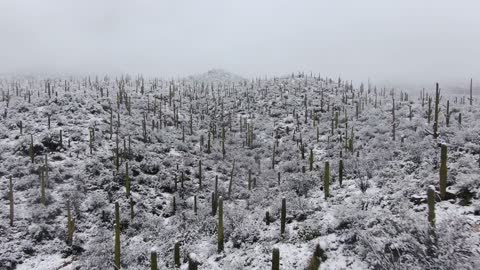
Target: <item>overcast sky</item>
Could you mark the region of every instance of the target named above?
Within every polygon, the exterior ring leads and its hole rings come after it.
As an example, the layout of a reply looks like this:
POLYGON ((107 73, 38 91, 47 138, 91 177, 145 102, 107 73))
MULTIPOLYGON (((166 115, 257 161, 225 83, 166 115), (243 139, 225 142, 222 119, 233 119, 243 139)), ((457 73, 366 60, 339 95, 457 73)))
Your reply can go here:
POLYGON ((480 78, 480 2, 472 0, 343 0, 313 0, 309 1, 293 0, 215 0, 150 0, 77 0, 0 0, 0 73, 24 72, 43 73, 138 73, 168 77, 200 73, 212 68, 222 68, 247 77, 282 74, 300 71, 311 71, 335 77, 339 76, 356 81, 365 81, 419 83, 461 81, 471 77, 480 78))

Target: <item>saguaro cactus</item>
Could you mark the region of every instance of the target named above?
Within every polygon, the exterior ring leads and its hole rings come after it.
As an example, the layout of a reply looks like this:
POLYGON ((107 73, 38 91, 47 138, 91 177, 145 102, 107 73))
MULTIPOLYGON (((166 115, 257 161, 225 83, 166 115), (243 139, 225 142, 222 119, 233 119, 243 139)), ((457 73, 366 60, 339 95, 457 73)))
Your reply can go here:
POLYGON ((396 135, 395 137, 396 133, 396 126, 395 109, 395 98, 393 95, 392 104, 392 138, 394 142, 396 137, 396 135))
POLYGON ((330 195, 329 191, 330 181, 330 170, 329 161, 327 161, 325 162, 324 177, 323 176, 324 184, 324 192, 325 200, 327 200, 330 195))
POLYGON ((174 263, 175 267, 180 267, 181 263, 180 262, 180 244, 177 240, 174 245, 174 263))
POLYGON ((340 160, 339 163, 339 181, 340 187, 342 186, 343 178, 344 167, 344 163, 343 160, 340 160))
POLYGON ((10 175, 9 182, 9 193, 10 211, 10 226, 13 226, 14 216, 14 202, 13 189, 12 178, 10 175))
POLYGON ((155 249, 156 248, 152 248, 151 251, 151 270, 158 270, 157 257, 157 253, 155 249))
POLYGON ((252 180, 251 176, 252 172, 251 174, 251 169, 249 169, 248 174, 248 188, 249 192, 251 190, 251 186, 252 180))
POLYGON ((215 216, 216 212, 217 204, 215 192, 212 192, 211 197, 211 208, 212 206, 211 210, 212 216, 215 216))
POLYGON ((434 186, 430 185, 427 190, 427 194, 428 214, 428 221, 430 225, 431 229, 435 227, 436 216, 435 218, 435 191, 434 186))
POLYGON ((41 170, 40 175, 41 173, 41 203, 44 205, 46 205, 46 194, 45 189, 46 185, 44 176, 44 172, 43 168, 39 169, 41 170))
POLYGON ((116 269, 120 269, 120 222, 119 205, 117 201, 115 204, 115 238, 114 257, 114 264, 116 269))
POLYGON ((447 179, 447 146, 444 144, 442 144, 441 149, 441 156, 440 175, 440 194, 442 199, 445 199, 446 195, 447 179))
POLYGON ((272 270, 279 270, 280 268, 280 253, 278 248, 274 248, 272 252, 272 270))
POLYGON ((273 146, 272 161, 272 169, 274 169, 275 163, 275 143, 273 146))
POLYGON ((284 196, 282 199, 281 217, 281 235, 283 236, 285 232, 286 216, 286 200, 284 196))
POLYGON ((199 187, 201 190, 202 186, 202 162, 200 159, 198 165, 199 166, 198 170, 200 171, 198 171, 199 177, 198 175, 199 181, 199 187))
POLYGON ((33 140, 33 136, 31 133, 30 138, 31 138, 29 152, 32 164, 34 163, 34 149, 33 140))
POLYGON ((233 160, 232 168, 230 176, 229 186, 228 191, 228 195, 229 199, 231 197, 231 193, 233 184, 233 178, 235 166, 235 160, 233 160))
POLYGON ((310 165, 309 167, 310 171, 313 171, 314 155, 313 157, 313 149, 310 149, 309 165, 310 165))
POLYGON ((438 136, 438 129, 439 125, 438 120, 440 108, 439 106, 440 98, 440 94, 439 85, 440 84, 436 83, 436 90, 434 114, 434 119, 433 134, 434 138, 437 138, 438 136))
POLYGON ((73 240, 73 235, 75 228, 75 219, 71 217, 70 203, 71 202, 67 201, 67 245, 70 245, 71 247, 73 240))
POLYGON ((223 217, 223 199, 221 195, 218 199, 218 245, 217 249, 218 253, 222 252, 224 249, 224 244, 223 217))
POLYGON ((130 196, 130 180, 128 170, 129 172, 128 166, 128 162, 124 163, 126 164, 125 181, 126 193, 127 198, 131 197, 130 196))

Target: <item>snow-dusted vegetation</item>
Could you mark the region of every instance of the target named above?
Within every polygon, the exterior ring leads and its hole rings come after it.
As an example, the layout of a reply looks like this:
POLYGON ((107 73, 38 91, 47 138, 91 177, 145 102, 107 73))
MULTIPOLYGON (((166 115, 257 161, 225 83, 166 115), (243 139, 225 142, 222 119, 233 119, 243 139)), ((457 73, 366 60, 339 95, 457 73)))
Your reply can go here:
POLYGON ((214 70, 204 75, 172 80, 138 76, 62 78, 5 78, 1 80, 0 163, 0 269, 257 269, 480 269, 480 101, 475 97, 449 94, 449 90, 433 87, 424 91, 406 92, 363 84, 354 86, 347 80, 308 73, 297 73, 282 77, 247 80, 220 70, 214 70))

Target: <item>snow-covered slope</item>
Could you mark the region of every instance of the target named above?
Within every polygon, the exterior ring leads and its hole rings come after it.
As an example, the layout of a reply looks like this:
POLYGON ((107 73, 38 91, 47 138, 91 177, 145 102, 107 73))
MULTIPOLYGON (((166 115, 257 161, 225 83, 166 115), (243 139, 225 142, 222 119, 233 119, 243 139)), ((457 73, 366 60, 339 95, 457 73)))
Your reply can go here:
POLYGON ((191 80, 209 83, 213 83, 218 84, 218 83, 239 82, 244 81, 245 79, 238 75, 229 72, 222 69, 212 69, 202 74, 192 75, 188 77, 191 80))

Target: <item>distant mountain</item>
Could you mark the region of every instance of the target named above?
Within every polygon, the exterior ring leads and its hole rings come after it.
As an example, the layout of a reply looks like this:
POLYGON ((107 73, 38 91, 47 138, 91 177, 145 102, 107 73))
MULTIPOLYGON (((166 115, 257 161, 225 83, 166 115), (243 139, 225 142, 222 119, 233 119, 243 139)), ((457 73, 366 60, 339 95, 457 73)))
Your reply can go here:
POLYGON ((210 83, 217 83, 234 82, 238 82, 243 81, 246 79, 240 76, 229 72, 222 69, 212 69, 202 74, 192 75, 188 77, 188 78, 192 80, 205 82, 210 83))

